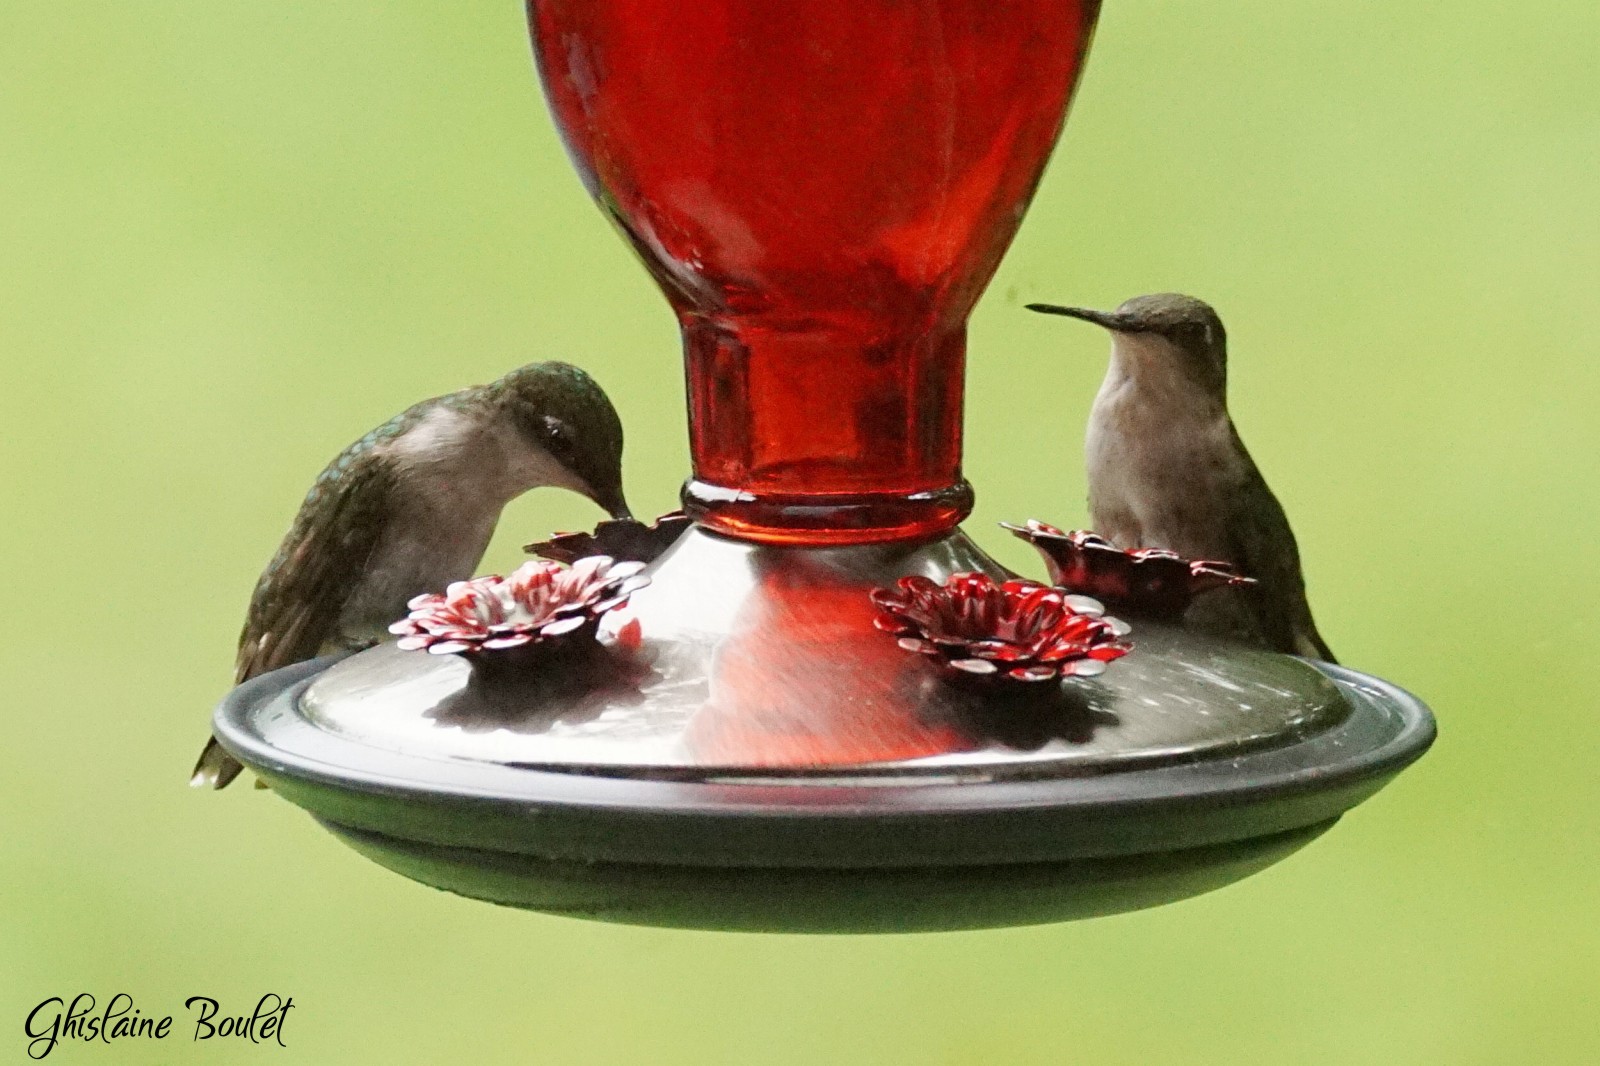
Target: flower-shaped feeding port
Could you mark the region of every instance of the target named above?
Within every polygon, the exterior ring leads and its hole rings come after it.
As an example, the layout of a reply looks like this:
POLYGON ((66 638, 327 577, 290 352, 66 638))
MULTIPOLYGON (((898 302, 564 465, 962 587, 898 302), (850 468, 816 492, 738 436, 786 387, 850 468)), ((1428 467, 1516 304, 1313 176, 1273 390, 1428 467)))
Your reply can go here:
POLYGON ((581 559, 597 556, 606 556, 616 561, 653 562, 684 534, 693 523, 681 510, 662 515, 649 525, 633 519, 613 519, 600 522, 593 532, 560 532, 545 540, 524 545, 524 552, 571 565, 581 559))
POLYGON ((1024 580, 996 581, 984 573, 955 573, 942 585, 920 575, 901 578, 894 589, 875 589, 870 595, 879 612, 874 622, 878 628, 897 637, 901 648, 940 660, 954 677, 973 677, 1030 683, 1051 681, 1063 676, 1092 676, 1104 671, 1106 664, 1128 653, 1132 646, 1121 639, 1129 630, 1125 624, 1104 615, 1104 607, 1095 600, 1024 580))
POLYGON ((1100 599, 1115 609, 1139 616, 1172 621, 1182 615, 1194 598, 1204 592, 1226 586, 1248 586, 1256 583, 1226 562, 1187 560, 1168 550, 1152 548, 1122 550, 1100 535, 1086 529, 1069 532, 1031 518, 1024 526, 1001 522, 1002 526, 1033 545, 1045 559, 1052 585, 1067 591, 1100 599))
POLYGON ((410 614, 388 627, 402 650, 425 650, 432 654, 460 654, 474 659, 515 649, 531 651, 561 643, 593 641, 603 614, 621 605, 650 580, 639 573, 645 565, 637 561, 617 562, 606 556, 590 556, 567 568, 550 561, 530 561, 507 577, 487 576, 451 584, 444 594, 424 594, 409 601, 410 614))

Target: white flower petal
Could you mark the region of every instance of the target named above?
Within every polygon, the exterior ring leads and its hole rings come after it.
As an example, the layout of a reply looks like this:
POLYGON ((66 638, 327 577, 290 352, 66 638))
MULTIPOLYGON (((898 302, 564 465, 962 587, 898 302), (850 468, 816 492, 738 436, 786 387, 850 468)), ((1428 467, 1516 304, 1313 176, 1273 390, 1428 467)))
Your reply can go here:
POLYGON ((586 557, 573 563, 566 575, 571 581, 586 583, 598 572, 613 564, 610 556, 599 555, 586 557))
POLYGON ((581 628, 588 620, 587 616, 579 615, 561 618, 542 627, 540 631, 543 636, 551 637, 565 634, 581 628))
POLYGON ((1064 603, 1077 614, 1097 617, 1104 615, 1105 607, 1101 602, 1091 597, 1075 594, 1069 594, 1064 597, 1064 603))

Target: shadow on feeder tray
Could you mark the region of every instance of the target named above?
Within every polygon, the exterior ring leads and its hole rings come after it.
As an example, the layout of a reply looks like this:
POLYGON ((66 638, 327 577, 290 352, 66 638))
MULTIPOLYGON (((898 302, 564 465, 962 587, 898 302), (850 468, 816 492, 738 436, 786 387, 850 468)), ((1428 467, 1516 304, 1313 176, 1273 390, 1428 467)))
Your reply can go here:
POLYGON ((440 725, 478 734, 500 730, 526 734, 544 733, 558 724, 576 725, 595 720, 610 707, 633 706, 644 701, 643 687, 658 676, 651 665, 627 653, 619 653, 593 642, 577 644, 540 645, 468 657, 472 670, 466 685, 423 715, 440 725))
MULTIPOLYGON (((1108 700, 1095 682, 1078 681, 998 690, 992 687, 973 686, 972 698, 951 706, 951 723, 973 738, 973 748, 996 744, 1018 751, 1036 751, 1055 741, 1081 746, 1094 740, 1097 730, 1120 726, 1121 718, 1103 706, 1108 700)), ((966 687, 960 681, 939 680, 934 683, 957 688, 966 687)))

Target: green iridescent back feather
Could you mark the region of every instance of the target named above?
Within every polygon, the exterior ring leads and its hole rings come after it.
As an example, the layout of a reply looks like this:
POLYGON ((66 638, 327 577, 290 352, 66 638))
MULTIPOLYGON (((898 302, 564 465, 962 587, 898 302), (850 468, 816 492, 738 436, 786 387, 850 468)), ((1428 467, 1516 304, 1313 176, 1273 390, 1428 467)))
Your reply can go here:
POLYGON ((236 668, 237 683, 277 667, 316 656, 334 638, 352 575, 361 572, 381 536, 392 498, 387 482, 395 474, 383 447, 408 431, 438 406, 463 407, 472 389, 417 403, 350 444, 322 470, 305 496, 295 520, 256 585, 240 640, 236 668))

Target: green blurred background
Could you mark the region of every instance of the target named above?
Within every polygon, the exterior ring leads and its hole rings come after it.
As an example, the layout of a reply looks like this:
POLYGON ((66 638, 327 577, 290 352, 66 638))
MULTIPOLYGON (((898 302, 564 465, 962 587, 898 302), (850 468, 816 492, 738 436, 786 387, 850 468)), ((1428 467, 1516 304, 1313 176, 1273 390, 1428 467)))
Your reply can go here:
MULTIPOLYGON (((630 493, 641 513, 670 509, 687 462, 675 333, 666 308, 571 174, 536 88, 517 0, 7 1, 0 13, 0 469, 4 469, 3 831, 0 835, 0 1059, 23 1061, 22 1016, 45 996, 129 991, 148 1014, 202 993, 245 1008, 266 990, 294 996, 285 1050, 189 1043, 181 1010, 176 1040, 57 1048, 51 1062, 930 1064, 1589 1063, 1600 1061, 1600 801, 1596 793, 1600 451, 1600 10, 1586 0, 1438 5, 1349 0, 1108 3, 1074 116, 1025 227, 973 321, 966 468, 981 497, 969 530, 1008 564, 1032 570, 1030 553, 994 528, 1000 518, 1083 522, 1080 434, 1107 347, 1098 331, 1022 312, 1030 299, 1110 305, 1134 293, 1175 287, 1213 300, 1231 327, 1236 420, 1296 522, 1322 630, 1346 662, 1408 685, 1436 707, 1442 739, 1426 759, 1304 853, 1234 888, 1162 909, 1078 924, 973 934, 815 939, 632 929, 503 910, 420 888, 359 858, 275 796, 242 788, 204 796, 183 787, 212 704, 225 688, 247 593, 313 474, 341 446, 404 405, 546 355, 585 364, 610 388, 628 425, 630 493)), ((522 540, 599 517, 584 501, 542 491, 514 504, 485 566, 512 566, 522 540)))

